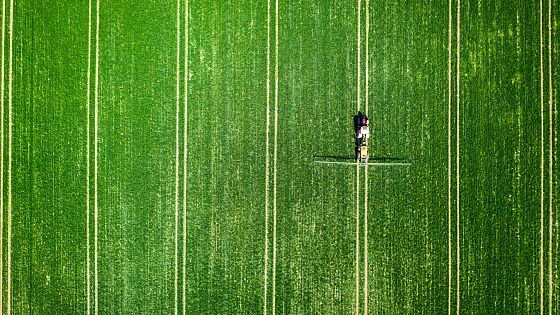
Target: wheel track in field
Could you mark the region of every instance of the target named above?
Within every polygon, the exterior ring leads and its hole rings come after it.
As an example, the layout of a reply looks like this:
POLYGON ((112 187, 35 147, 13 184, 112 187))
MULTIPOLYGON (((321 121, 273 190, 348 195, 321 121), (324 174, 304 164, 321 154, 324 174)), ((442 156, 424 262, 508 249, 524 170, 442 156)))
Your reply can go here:
MULTIPOLYGON (((0 255, 4 255, 3 245, 4 241, 3 229, 4 223, 4 151, 4 130, 5 108, 4 98, 5 96, 5 28, 5 1, 2 1, 2 36, 1 69, 1 83, 0 90, 1 98, 0 96, 1 108, 1 129, 0 138, 1 145, 0 154, 1 156, 0 161, 1 165, 0 174, 0 250, 0 255)), ((3 260, 0 260, 0 313, 3 309, 3 288, 3 260)))
POLYGON ((179 314, 179 291, 181 290, 181 309, 183 314, 186 314, 186 218, 187 168, 187 129, 188 107, 188 4, 188 0, 184 0, 184 17, 185 21, 183 25, 185 37, 183 51, 184 55, 183 76, 184 89, 183 92, 184 102, 183 107, 183 132, 182 137, 183 145, 180 150, 180 118, 181 110, 180 106, 181 88, 181 79, 180 75, 181 67, 181 4, 182 0, 177 0, 177 41, 176 64, 176 99, 175 152, 175 253, 174 262, 175 266, 174 275, 174 315, 179 314), (179 186, 180 173, 179 175, 180 164, 179 157, 181 153, 182 148, 182 200, 181 204, 182 208, 182 223, 179 219, 180 210, 179 203, 180 194, 179 190, 179 186), (179 252, 181 251, 181 289, 179 287, 179 252), (179 250, 179 225, 182 225, 181 234, 182 248, 179 250))
MULTIPOLYGON (((359 198, 360 200, 359 191, 359 177, 360 175, 359 170, 359 166, 357 163, 356 168, 356 230, 355 234, 356 242, 355 247, 356 255, 355 266, 356 270, 355 279, 356 283, 355 294, 355 314, 358 315, 359 313, 359 293, 360 287, 359 280, 360 276, 359 261, 359 226, 360 228, 359 217, 360 213, 359 208, 359 198)), ((357 0, 358 2, 357 30, 357 99, 357 111, 360 111, 361 103, 361 0, 357 0)))
POLYGON ((448 45, 448 127, 447 131, 448 133, 448 309, 447 313, 450 314, 451 310, 451 297, 452 275, 452 243, 451 238, 452 230, 451 226, 452 210, 452 200, 451 196, 452 178, 452 174, 451 167, 452 169, 451 137, 452 105, 452 63, 452 0, 449 0, 449 6, 448 45))
POLYGON ((91 275, 90 238, 90 175, 91 177, 90 170, 91 165, 90 162, 90 157, 91 153, 90 150, 91 140, 90 134, 91 128, 90 123, 91 107, 90 103, 91 93, 91 41, 92 19, 92 0, 88 0, 88 48, 87 71, 87 94, 86 98, 87 100, 86 109, 87 113, 86 132, 86 197, 86 274, 87 315, 91 315, 91 275))
POLYGON ((268 239, 269 203, 269 186, 270 176, 269 171, 270 165, 269 146, 270 138, 269 134, 270 130, 270 114, 269 116, 270 108, 270 0, 268 0, 267 13, 267 57, 266 90, 266 133, 265 176, 265 241, 264 260, 263 285, 264 289, 263 296, 263 314, 267 315, 267 308, 268 270, 268 256, 269 244, 268 239))
MULTIPOLYGON (((368 269, 369 265, 368 260, 368 165, 366 164, 364 171, 364 216, 364 315, 368 315, 368 269)), ((365 70, 365 114, 368 118, 369 110, 369 0, 366 0, 366 34, 365 51, 366 55, 365 70)), ((370 147, 370 154, 372 151, 370 147)))
MULTIPOLYGON (((553 125, 553 117, 554 113, 553 106, 553 97, 552 60, 552 2, 548 1, 548 68, 549 97, 548 101, 549 105, 549 122, 549 131, 548 148, 549 152, 548 163, 549 188, 548 197, 549 224, 548 265, 548 313, 552 315, 553 295, 553 224, 554 219, 553 198, 553 155, 554 157, 553 136, 554 132, 553 125)), ((540 17, 540 95, 541 141, 541 170, 540 193, 541 197, 540 216, 540 255, 539 260, 540 288, 540 314, 544 314, 545 306, 545 278, 544 255, 545 247, 544 243, 545 207, 545 193, 544 189, 545 183, 545 137, 544 133, 545 127, 545 114, 544 99, 545 95, 544 86, 544 50, 543 52, 544 40, 543 1, 539 1, 540 17)))
POLYGON ((276 266, 277 244, 277 158, 278 136, 278 74, 279 70, 278 65, 278 47, 278 31, 279 27, 278 18, 279 17, 278 10, 279 1, 275 0, 275 90, 274 101, 275 105, 274 116, 274 158, 273 181, 273 263, 272 286, 272 314, 275 314, 276 306, 276 266))
POLYGON ((9 39, 9 59, 8 82, 8 173, 7 192, 8 196, 7 201, 7 277, 7 313, 11 315, 11 298, 12 276, 11 264, 12 256, 11 258, 12 222, 12 158, 13 114, 13 0, 10 0, 10 13, 9 21, 10 19, 9 32, 10 32, 9 39))
POLYGON ((460 31, 461 23, 460 25, 461 17, 461 2, 458 0, 457 3, 457 88, 456 129, 456 142, 457 144, 456 151, 456 225, 457 267, 457 294, 456 292, 457 305, 456 310, 458 315, 460 314, 460 71, 461 35, 460 31))
POLYGON ((183 148, 183 255, 182 264, 183 262, 182 271, 182 290, 183 314, 186 314, 186 241, 187 241, 186 237, 187 229, 186 231, 187 216, 186 218, 187 210, 186 198, 187 192, 187 153, 188 148, 187 143, 188 111, 188 67, 189 57, 188 53, 189 35, 189 1, 185 0, 185 21, 184 25, 185 39, 184 53, 185 57, 184 66, 184 105, 183 148))
POLYGON ((95 66, 94 113, 94 308, 95 315, 97 315, 99 310, 98 277, 98 152, 98 138, 99 124, 98 120, 99 104, 99 47, 99 33, 100 17, 99 0, 96 0, 96 23, 95 66))
POLYGON ((543 1, 540 0, 539 6, 540 10, 540 108, 541 130, 540 137, 541 135, 541 168, 540 193, 541 197, 540 214, 540 242, 539 265, 539 284, 540 314, 544 315, 544 74, 543 51, 543 1))
POLYGON ((357 163, 356 168, 356 246, 356 263, 355 261, 356 267, 356 284, 355 311, 356 315, 360 314, 359 313, 359 288, 360 290, 359 283, 359 198, 360 200, 359 191, 359 166, 357 163))
POLYGON ((179 130, 180 96, 180 65, 181 25, 180 18, 181 0, 177 0, 177 37, 176 41, 177 46, 176 55, 176 101, 175 134, 175 215, 174 213, 175 221, 175 228, 174 232, 175 236, 174 248, 175 252, 174 259, 174 315, 178 315, 178 236, 179 214, 179 130))
MULTIPOLYGON (((369 264, 368 257, 368 164, 364 168, 364 204, 363 208, 364 214, 364 250, 364 262, 363 271, 364 275, 363 288, 363 313, 368 315, 368 268, 369 264)), ((356 271, 355 313, 360 314, 360 253, 360 231, 360 202, 360 192, 359 188, 360 184, 360 172, 358 164, 356 167, 356 235, 355 233, 356 243, 355 247, 356 255, 356 259, 355 263, 356 271)), ((369 110, 369 18, 369 0, 366 0, 365 5, 366 14, 365 21, 365 89, 364 114, 367 118, 369 110)), ((361 111, 361 67, 362 69, 361 60, 361 22, 361 0, 358 0, 357 39, 357 111, 361 111)))
MULTIPOLYGON (((278 98, 279 94, 278 81, 278 31, 279 27, 278 22, 278 0, 275 3, 275 65, 274 74, 275 78, 274 87, 274 115, 273 138, 274 145, 273 152, 272 194, 272 258, 271 311, 275 315, 276 305, 276 274, 277 252, 277 157, 278 153, 277 149, 278 145, 278 98)), ((270 192, 270 111, 271 104, 270 77, 270 47, 270 16, 271 1, 269 0, 267 10, 267 60, 266 99, 266 134, 265 189, 265 243, 264 268, 263 314, 267 314, 268 296, 268 274, 269 231, 269 214, 270 192)))
POLYGON ((552 314, 553 308, 552 309, 553 301, 553 209, 553 143, 553 95, 552 62, 552 0, 549 0, 548 5, 548 22, 549 30, 548 34, 549 36, 548 40, 549 70, 549 314, 552 314))

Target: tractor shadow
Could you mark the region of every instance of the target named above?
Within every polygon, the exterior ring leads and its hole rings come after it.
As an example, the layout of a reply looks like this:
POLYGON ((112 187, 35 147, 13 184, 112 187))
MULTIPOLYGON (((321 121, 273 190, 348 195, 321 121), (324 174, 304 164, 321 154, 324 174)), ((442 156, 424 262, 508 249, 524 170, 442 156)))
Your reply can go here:
POLYGON ((360 112, 358 112, 358 114, 353 116, 354 127, 354 131, 357 137, 359 126, 360 128, 360 121, 362 117, 362 113, 360 112))

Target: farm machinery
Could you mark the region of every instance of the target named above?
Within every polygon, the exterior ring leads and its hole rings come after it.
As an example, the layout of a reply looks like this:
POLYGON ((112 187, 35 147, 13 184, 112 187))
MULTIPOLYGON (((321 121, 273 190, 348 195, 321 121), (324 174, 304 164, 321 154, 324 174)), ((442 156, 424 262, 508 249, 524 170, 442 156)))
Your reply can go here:
POLYGON ((354 123, 356 137, 355 144, 356 142, 355 153, 357 163, 362 164, 366 164, 369 158, 368 149, 369 130, 368 123, 368 118, 359 111, 357 116, 355 116, 354 123))

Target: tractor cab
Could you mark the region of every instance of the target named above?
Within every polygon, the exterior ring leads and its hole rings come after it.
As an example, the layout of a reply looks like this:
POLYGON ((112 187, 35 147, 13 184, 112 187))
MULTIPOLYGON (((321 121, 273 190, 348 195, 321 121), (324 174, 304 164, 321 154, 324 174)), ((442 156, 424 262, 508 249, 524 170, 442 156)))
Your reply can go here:
POLYGON ((369 135, 368 118, 360 112, 357 113, 359 114, 354 117, 354 125, 356 137, 356 147, 355 149, 357 162, 362 163, 367 163, 368 155, 368 143, 369 135))

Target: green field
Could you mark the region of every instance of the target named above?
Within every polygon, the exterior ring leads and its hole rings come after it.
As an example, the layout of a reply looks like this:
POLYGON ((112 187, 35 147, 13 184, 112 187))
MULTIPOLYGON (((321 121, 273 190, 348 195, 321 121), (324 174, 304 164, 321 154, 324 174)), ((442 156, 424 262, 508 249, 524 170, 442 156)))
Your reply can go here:
POLYGON ((558 144, 560 81, 559 1, 553 1, 408 1, 404 0, 226 1, 35 1, 2 0, 1 123, 0 314, 560 314, 560 226, 558 144), (369 116, 371 161, 409 161, 412 166, 366 167, 319 164, 315 160, 351 160, 354 150, 352 118, 359 109, 369 116))

